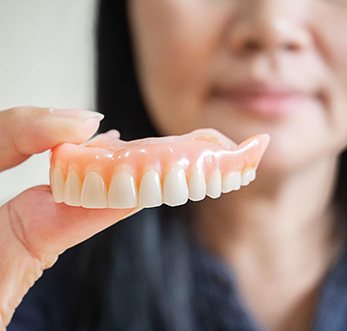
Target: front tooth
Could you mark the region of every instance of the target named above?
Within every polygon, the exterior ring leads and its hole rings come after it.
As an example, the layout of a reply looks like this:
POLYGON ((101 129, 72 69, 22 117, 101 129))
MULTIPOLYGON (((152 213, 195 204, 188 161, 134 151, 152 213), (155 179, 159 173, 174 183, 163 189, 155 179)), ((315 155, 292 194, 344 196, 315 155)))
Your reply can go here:
POLYGON ((239 190, 241 186, 241 176, 240 172, 232 172, 227 174, 223 177, 222 190, 223 193, 227 193, 232 191, 235 190, 239 190))
POLYGON ((249 169, 243 173, 242 176, 241 185, 244 186, 248 185, 249 183, 255 179, 256 175, 255 169, 249 169))
POLYGON ((215 169, 217 170, 214 170, 207 182, 207 193, 206 193, 209 197, 213 198, 217 198, 220 197, 222 188, 222 183, 221 174, 219 169, 215 169))
POLYGON ((81 181, 78 175, 73 171, 70 171, 68 175, 65 183, 64 194, 64 201, 67 205, 74 206, 81 206, 81 181))
POLYGON ((135 181, 132 175, 127 172, 123 171, 117 173, 113 175, 110 185, 108 199, 108 204, 110 208, 129 208, 136 207, 137 203, 137 197, 136 186, 135 181))
POLYGON ((54 202, 59 203, 63 202, 64 200, 64 177, 62 171, 58 168, 53 168, 51 177, 52 191, 53 198, 54 202))
POLYGON ((139 190, 139 201, 138 203, 140 207, 154 207, 162 205, 162 195, 160 177, 158 172, 151 170, 145 173, 142 177, 139 190))
POLYGON ((94 172, 89 172, 86 176, 83 183, 82 187, 81 200, 81 206, 89 208, 107 208, 107 193, 104 181, 102 177, 98 173, 94 172))
POLYGON ((206 192, 206 185, 204 172, 203 170, 198 168, 194 168, 191 173, 189 179, 189 199, 193 201, 197 201, 202 200, 205 198, 206 192))
POLYGON ((164 178, 163 191, 163 202, 170 206, 176 206, 184 204, 187 202, 189 193, 184 169, 180 167, 176 166, 170 169, 167 173, 164 178))

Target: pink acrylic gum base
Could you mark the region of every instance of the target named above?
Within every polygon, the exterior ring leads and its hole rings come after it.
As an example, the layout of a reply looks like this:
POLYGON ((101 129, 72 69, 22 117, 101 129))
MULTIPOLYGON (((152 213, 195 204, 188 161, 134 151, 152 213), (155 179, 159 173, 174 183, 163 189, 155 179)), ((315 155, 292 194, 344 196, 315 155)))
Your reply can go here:
POLYGON ((108 187, 114 173, 123 170, 130 172, 133 176, 138 185, 143 175, 147 170, 155 170, 160 174, 162 181, 164 176, 172 166, 180 166, 185 170, 187 179, 194 167, 204 171, 207 180, 214 170, 219 168, 222 176, 233 171, 241 172, 251 168, 256 169, 269 141, 269 136, 265 134, 254 136, 237 145, 217 131, 210 129, 201 129, 181 136, 173 136, 158 138, 148 138, 126 142, 118 139, 117 133, 101 134, 89 142, 79 145, 65 143, 53 148, 51 156, 51 170, 58 167, 66 178, 69 171, 74 171, 82 181, 88 172, 96 172, 102 176, 106 185, 108 187))

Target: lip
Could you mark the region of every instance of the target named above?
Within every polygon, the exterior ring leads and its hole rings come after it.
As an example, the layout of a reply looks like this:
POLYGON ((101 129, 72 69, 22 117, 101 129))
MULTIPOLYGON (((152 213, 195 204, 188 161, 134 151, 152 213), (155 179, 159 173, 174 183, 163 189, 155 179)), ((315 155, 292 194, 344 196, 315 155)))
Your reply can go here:
POLYGON ((286 116, 295 112, 306 110, 318 101, 319 103, 319 98, 318 94, 307 90, 288 86, 282 83, 257 83, 251 82, 246 84, 232 85, 228 86, 218 87, 213 91, 213 96, 218 100, 226 103, 232 106, 236 106, 240 111, 264 117, 281 117, 286 116))

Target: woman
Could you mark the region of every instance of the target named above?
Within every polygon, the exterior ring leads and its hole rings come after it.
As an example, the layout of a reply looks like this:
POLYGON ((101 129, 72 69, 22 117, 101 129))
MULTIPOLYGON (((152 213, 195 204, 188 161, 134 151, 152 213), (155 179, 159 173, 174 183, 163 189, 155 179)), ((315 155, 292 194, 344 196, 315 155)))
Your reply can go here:
MULTIPOLYGON (((347 79, 344 32, 346 27, 347 5, 344 1, 327 2, 315 0, 211 1, 130 0, 120 1, 103 0, 100 7, 99 44, 99 108, 109 121, 102 129, 116 127, 126 139, 156 134, 178 134, 202 127, 214 127, 238 142, 250 135, 265 132, 271 135, 271 144, 263 159, 255 182, 241 191, 181 208, 164 208, 147 210, 111 228, 76 248, 65 253, 28 294, 8 330, 236 330, 343 330, 347 329, 345 296, 347 276, 344 221, 345 177, 342 170, 345 165, 343 153, 347 143, 347 79)), ((25 244, 9 250, 19 261, 20 249, 40 262, 39 270, 54 263, 57 254, 114 222, 108 210, 88 216, 78 209, 59 209, 59 217, 52 217, 53 210, 47 208, 48 225, 35 221, 35 231, 25 226, 30 218, 25 212, 34 200, 32 191, 19 197, 2 210, 3 219, 19 220, 9 233, 25 244)), ((26 155, 66 140, 80 141, 92 134, 98 124, 96 119, 89 120, 88 127, 82 128, 80 137, 65 136, 25 151, 26 155)), ((49 199, 49 191, 40 191, 41 202, 49 199)), ((127 210, 116 215, 117 219, 125 218, 133 211, 127 210)), ((66 111, 60 111, 66 124, 66 111)))

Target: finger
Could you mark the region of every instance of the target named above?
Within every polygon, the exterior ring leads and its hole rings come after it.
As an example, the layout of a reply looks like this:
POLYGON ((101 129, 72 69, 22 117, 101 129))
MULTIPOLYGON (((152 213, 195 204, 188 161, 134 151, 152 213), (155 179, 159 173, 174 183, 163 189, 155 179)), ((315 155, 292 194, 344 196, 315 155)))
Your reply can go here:
POLYGON ((42 108, 24 107, 14 108, 0 112, 0 171, 18 164, 26 159, 33 154, 42 152, 62 142, 80 143, 91 137, 98 129, 100 120, 104 117, 102 114, 90 111, 80 110, 58 110, 42 108))
POLYGON ((78 207, 71 207, 64 204, 57 204, 53 202, 51 191, 49 190, 48 186, 42 186, 27 190, 0 208, 7 219, 11 224, 20 241, 24 244, 31 254, 43 261, 47 257, 58 254, 75 245, 89 238, 99 232, 121 220, 139 211, 139 209, 86 209, 78 207))

